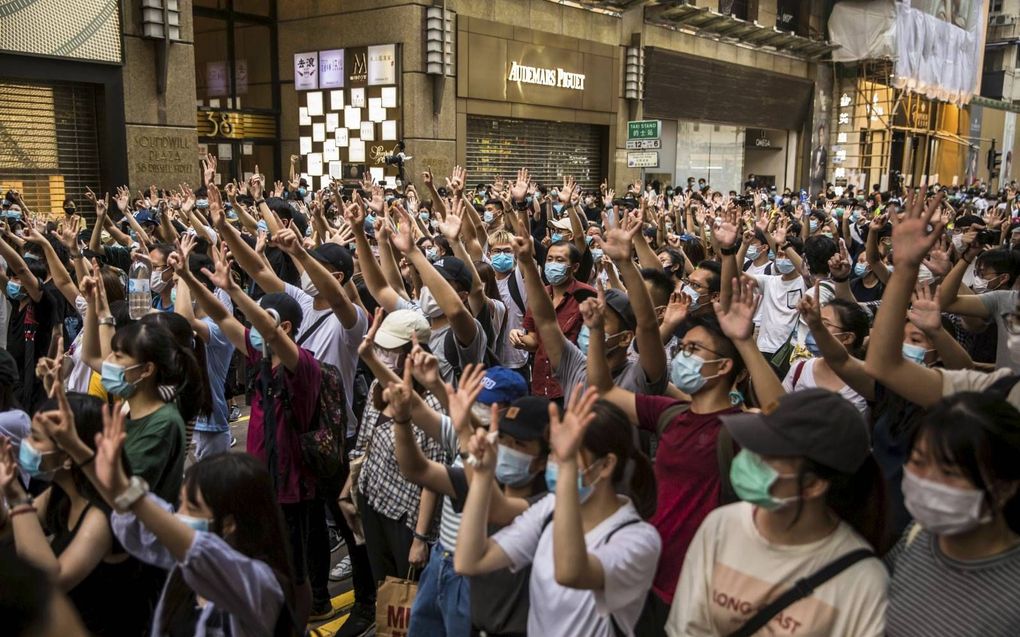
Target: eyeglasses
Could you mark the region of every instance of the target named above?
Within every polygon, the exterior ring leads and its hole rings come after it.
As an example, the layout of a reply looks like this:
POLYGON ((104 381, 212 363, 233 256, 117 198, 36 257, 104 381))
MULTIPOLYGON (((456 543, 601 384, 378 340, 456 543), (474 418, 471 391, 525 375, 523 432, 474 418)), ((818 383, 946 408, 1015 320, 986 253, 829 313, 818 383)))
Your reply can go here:
POLYGON ((684 343, 679 346, 678 352, 679 352, 688 357, 694 355, 697 350, 703 350, 716 355, 722 358, 728 358, 727 356, 696 343, 692 342, 688 343, 684 343))
POLYGON ((685 279, 681 281, 683 284, 688 285, 697 290, 702 291, 707 291, 710 289, 709 287, 690 279, 685 279))
POLYGON ((1006 312, 1001 315, 1004 327, 1009 334, 1016 335, 1020 335, 1020 312, 1013 311, 1015 312, 1006 312))
POLYGON ((822 322, 824 326, 832 330, 835 330, 834 334, 841 334, 846 331, 844 327, 829 322, 823 319, 822 322))

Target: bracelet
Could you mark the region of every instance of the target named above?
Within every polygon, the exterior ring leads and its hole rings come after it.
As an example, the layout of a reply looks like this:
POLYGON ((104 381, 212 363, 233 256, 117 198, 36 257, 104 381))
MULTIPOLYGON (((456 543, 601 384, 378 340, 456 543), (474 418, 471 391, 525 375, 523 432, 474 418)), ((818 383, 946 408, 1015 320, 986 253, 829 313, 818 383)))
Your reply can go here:
POLYGON ((416 531, 413 531, 413 538, 420 541, 428 543, 430 538, 426 535, 421 534, 416 531))
POLYGON ((7 501, 8 508, 11 509, 24 505, 32 506, 34 499, 31 494, 26 493, 25 495, 14 500, 7 501))
POLYGON ((736 254, 738 250, 736 246, 732 246, 728 248, 720 248, 720 253, 725 256, 731 256, 736 254))
POLYGON ((254 200, 253 204, 258 205, 265 203, 267 199, 263 198, 259 198, 261 199, 254 200))
POLYGON ((97 324, 107 326, 116 326, 116 321, 114 317, 110 316, 111 317, 104 317, 99 320, 97 324))
POLYGON ((30 512, 36 512, 35 506, 30 505, 20 507, 16 509, 8 511, 8 517, 11 518, 15 517, 15 516, 30 512))
POLYGON ((832 277, 832 281, 836 283, 844 283, 848 281, 850 277, 849 275, 840 278, 832 277))

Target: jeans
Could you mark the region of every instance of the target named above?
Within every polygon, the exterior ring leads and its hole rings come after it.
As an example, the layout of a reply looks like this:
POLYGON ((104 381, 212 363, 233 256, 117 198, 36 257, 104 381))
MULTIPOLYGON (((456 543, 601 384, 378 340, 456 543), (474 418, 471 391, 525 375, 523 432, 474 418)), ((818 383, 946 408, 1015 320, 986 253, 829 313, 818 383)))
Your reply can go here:
POLYGON ((457 574, 454 570, 452 553, 445 550, 441 543, 437 543, 432 549, 429 561, 421 575, 417 594, 412 607, 408 637, 428 636, 467 637, 471 634, 470 586, 468 578, 457 574))
POLYGON ((196 460, 200 460, 207 456, 215 455, 229 451, 231 435, 229 431, 219 432, 209 432, 196 430, 194 433, 195 447, 195 454, 196 460))

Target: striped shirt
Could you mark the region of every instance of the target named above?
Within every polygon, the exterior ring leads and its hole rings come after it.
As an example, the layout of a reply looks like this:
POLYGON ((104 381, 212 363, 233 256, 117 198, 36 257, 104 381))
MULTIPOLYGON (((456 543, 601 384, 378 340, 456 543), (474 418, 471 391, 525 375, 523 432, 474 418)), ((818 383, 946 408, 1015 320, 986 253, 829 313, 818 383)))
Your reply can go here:
MULTIPOLYGON (((456 511, 449 496, 444 496, 442 502, 442 515, 440 524, 439 537, 444 549, 451 552, 455 549, 462 515, 456 511)), ((463 468, 463 463, 458 453, 459 440, 450 418, 444 415, 441 421, 441 447, 447 457, 454 460, 449 466, 463 468)))
POLYGON ((1020 634, 1020 606, 1017 602, 1020 591, 1020 545, 992 558, 963 562, 946 556, 938 546, 936 535, 922 530, 909 540, 912 530, 909 530, 884 560, 893 573, 888 593, 886 633, 889 637, 927 635, 946 637, 980 636, 985 637, 1014 637, 1020 634))

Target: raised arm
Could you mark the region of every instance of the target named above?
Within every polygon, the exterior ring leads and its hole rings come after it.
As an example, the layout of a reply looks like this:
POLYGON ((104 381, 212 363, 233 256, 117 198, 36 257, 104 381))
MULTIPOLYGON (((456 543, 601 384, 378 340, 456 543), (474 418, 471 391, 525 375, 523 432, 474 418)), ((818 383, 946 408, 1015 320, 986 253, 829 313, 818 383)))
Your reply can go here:
POLYGON ((316 259, 305 249, 294 230, 285 227, 273 238, 278 246, 292 257, 306 272, 318 291, 318 295, 329 303, 331 308, 345 329, 351 329, 355 327, 358 317, 357 310, 346 295, 340 282, 316 259))
MULTIPOLYGON (((354 233, 357 248, 358 260, 365 284, 373 297, 386 312, 392 312, 398 309, 401 298, 397 292, 388 284, 378 264, 372 256, 371 246, 365 233, 364 228, 366 213, 364 202, 356 191, 353 196, 353 202, 345 208, 345 216, 354 233)), ((334 200, 336 205, 340 205, 338 195, 334 200)))
POLYGON ((868 400, 874 400, 875 390, 874 379, 865 371, 864 362, 851 355, 840 341, 830 333, 823 323, 820 312, 818 283, 816 285, 815 294, 802 296, 798 309, 808 326, 825 361, 841 380, 859 394, 868 400))
POLYGON ((462 217, 465 207, 463 200, 455 200, 451 210, 440 224, 439 229, 450 244, 456 256, 462 260, 472 277, 472 281, 469 299, 472 315, 477 316, 487 305, 487 299, 478 274, 471 257, 468 253, 460 237, 461 230, 463 226, 462 217))
POLYGON ((78 289, 72 280, 63 263, 60 259, 49 240, 33 227, 30 232, 28 240, 42 248, 53 283, 69 303, 74 306, 79 293, 78 289))
POLYGON ((938 302, 946 312, 969 317, 988 319, 990 314, 988 309, 978 296, 974 294, 962 283, 963 278, 969 267, 985 248, 973 240, 967 246, 962 256, 947 275, 940 287, 938 302))
MULTIPOLYGON (((213 292, 204 285, 191 273, 186 264, 186 260, 178 253, 174 253, 167 262, 175 269, 176 275, 188 290, 188 296, 195 299, 203 310, 220 328, 229 341, 241 352, 247 352, 247 340, 244 327, 220 301, 213 292)), ((226 261, 226 251, 224 247, 220 251, 216 251, 215 264, 216 273, 224 279, 229 280, 232 286, 236 288, 230 276, 229 265, 226 261)), ((201 322, 193 320, 193 325, 201 322)), ((208 277, 208 270, 203 270, 208 277)), ((178 295, 182 294, 179 289, 178 295)))
POLYGON ((539 336, 551 363, 552 369, 557 369, 567 340, 559 325, 551 298, 542 284, 541 276, 534 258, 534 246, 532 237, 517 235, 511 245, 515 254, 519 268, 524 280, 529 305, 539 336))
POLYGON ((938 288, 933 295, 928 285, 919 283, 916 288, 912 304, 907 314, 907 318, 931 340, 943 364, 946 369, 973 369, 974 363, 970 355, 962 346, 942 325, 938 288))
POLYGON ((227 222, 225 217, 218 205, 218 192, 215 186, 208 187, 210 203, 210 212, 215 226, 221 237, 229 248, 231 254, 242 270, 250 276, 262 290, 268 293, 283 292, 285 288, 285 284, 258 254, 242 238, 239 232, 227 222))
POLYGON ((883 261, 878 246, 878 236, 886 224, 886 215, 878 215, 870 221, 868 235, 865 242, 865 249, 866 259, 872 271, 883 285, 888 282, 890 271, 883 261))
POLYGON ((735 278, 731 281, 732 296, 726 297, 721 294, 719 300, 714 303, 714 309, 723 332, 733 343, 748 370, 752 385, 759 404, 767 405, 777 400, 786 393, 780 381, 759 349, 753 335, 754 328, 753 317, 761 300, 756 281, 750 277, 739 280, 735 278))
POLYGON ((897 222, 894 217, 892 238, 895 269, 891 274, 883 295, 882 303, 871 332, 871 340, 865 361, 865 369, 871 376, 896 393, 923 407, 931 406, 942 398, 942 384, 939 372, 906 360, 901 354, 906 313, 922 260, 937 240, 943 225, 938 213, 938 203, 944 196, 940 192, 925 209, 923 196, 915 196, 911 192, 903 219, 897 222), (930 223, 933 230, 927 230, 930 223))

